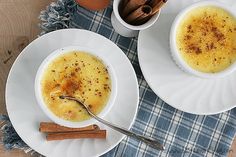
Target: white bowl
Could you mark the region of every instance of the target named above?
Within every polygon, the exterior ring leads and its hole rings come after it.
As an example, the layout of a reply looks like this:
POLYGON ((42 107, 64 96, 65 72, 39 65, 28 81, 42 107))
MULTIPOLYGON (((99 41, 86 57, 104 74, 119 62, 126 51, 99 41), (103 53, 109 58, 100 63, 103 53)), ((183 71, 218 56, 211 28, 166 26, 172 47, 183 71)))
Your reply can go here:
POLYGON ((227 68, 222 71, 215 73, 206 73, 198 71, 190 67, 183 59, 180 54, 176 44, 176 31, 179 24, 185 15, 190 11, 195 8, 203 6, 215 6, 223 9, 227 11, 235 17, 236 17, 235 13, 232 11, 230 7, 222 3, 214 1, 201 1, 203 2, 194 3, 193 5, 189 6, 181 11, 176 17, 172 25, 170 33, 170 46, 172 57, 173 59, 176 63, 182 70, 186 72, 194 75, 199 77, 206 78, 216 78, 223 77, 229 74, 235 70, 236 68, 236 63, 234 63, 227 68))
POLYGON ((48 117, 53 121, 58 124, 63 126, 76 128, 79 127, 87 126, 95 123, 97 121, 93 118, 79 122, 74 122, 65 120, 55 115, 47 106, 43 100, 42 94, 41 91, 41 86, 40 84, 44 70, 48 67, 49 63, 57 57, 61 55, 72 51, 75 50, 87 52, 101 59, 106 66, 108 70, 109 74, 111 78, 111 86, 112 84, 111 93, 108 102, 104 108, 98 115, 98 116, 102 118, 103 117, 108 113, 114 103, 116 97, 117 89, 116 77, 113 69, 107 57, 100 54, 103 54, 98 52, 100 51, 91 48, 78 46, 68 46, 70 47, 61 48, 53 52, 48 56, 47 56, 38 69, 35 80, 35 95, 38 103, 41 108, 48 117))

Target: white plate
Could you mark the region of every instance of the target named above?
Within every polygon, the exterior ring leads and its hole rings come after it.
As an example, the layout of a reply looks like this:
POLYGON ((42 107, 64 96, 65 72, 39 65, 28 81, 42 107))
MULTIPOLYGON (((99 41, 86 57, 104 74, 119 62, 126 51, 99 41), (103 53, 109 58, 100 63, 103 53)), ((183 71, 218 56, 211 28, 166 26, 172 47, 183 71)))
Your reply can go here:
POLYGON ((49 33, 35 40, 24 49, 18 57, 13 65, 9 74, 6 86, 6 104, 8 113, 11 121, 15 129, 21 138, 32 148, 41 154, 52 157, 83 157, 98 156, 103 154, 113 148, 121 141, 124 136, 121 134, 99 123, 97 123, 101 128, 107 130, 107 136, 106 140, 102 139, 81 139, 47 142, 45 139, 45 135, 38 131, 39 123, 43 121, 50 121, 41 110, 36 101, 34 93, 34 83, 35 75, 40 64, 44 59, 48 55, 55 50, 61 48, 68 46, 77 46, 90 47, 99 51, 104 51, 112 66, 117 77, 117 96, 115 100, 115 103, 109 113, 103 118, 111 122, 126 128, 130 128, 135 118, 138 105, 138 86, 136 76, 131 64, 126 56, 114 43, 102 36, 89 31, 76 29, 68 29, 66 30, 60 30, 49 33))
MULTIPOLYGON (((181 0, 176 3, 176 1, 168 1, 166 7, 162 9, 162 12, 156 24, 150 28, 139 33, 138 44, 138 55, 139 61, 144 77, 154 92, 168 104, 180 110, 195 114, 203 114, 205 115, 219 113, 230 109, 236 106, 236 71, 227 77, 211 80, 213 79, 203 79, 186 73, 179 69, 173 61, 170 54, 169 43, 169 34, 172 22, 179 11, 183 8, 197 1, 189 0, 181 0)), ((231 6, 233 10, 236 10, 236 2, 233 0, 228 0, 227 2, 229 6, 231 6)))

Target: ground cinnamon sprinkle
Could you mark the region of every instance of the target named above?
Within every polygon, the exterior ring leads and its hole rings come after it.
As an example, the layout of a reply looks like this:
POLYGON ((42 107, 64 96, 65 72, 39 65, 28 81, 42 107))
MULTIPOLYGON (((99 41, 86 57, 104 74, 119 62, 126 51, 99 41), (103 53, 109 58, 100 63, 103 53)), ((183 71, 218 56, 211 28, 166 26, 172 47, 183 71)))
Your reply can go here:
POLYGON ((181 21, 177 29, 177 33, 176 40, 178 48, 181 54, 189 65, 193 67, 197 70, 204 72, 215 72, 223 70, 225 67, 229 66, 232 62, 236 60, 236 53, 235 49, 236 45, 235 41, 236 33, 236 19, 232 16, 226 11, 220 8, 212 6, 206 6, 194 9, 185 15, 184 20, 181 21))
POLYGON ((73 96, 79 99, 87 104, 90 104, 93 112, 97 115, 103 109, 107 102, 109 98, 110 94, 110 90, 106 90, 111 87, 111 82, 109 73, 102 61, 95 57, 90 55, 89 53, 77 51, 76 53, 73 51, 62 55, 60 58, 60 56, 50 63, 48 67, 48 71, 44 73, 44 78, 42 82, 42 93, 44 93, 45 101, 49 109, 59 117, 66 120, 75 121, 82 121, 86 119, 90 118, 86 112, 76 104, 63 100, 59 99, 59 95, 66 95, 73 96), (104 84, 106 84, 107 89, 104 89, 104 84), (81 112, 78 111, 81 110, 81 112))

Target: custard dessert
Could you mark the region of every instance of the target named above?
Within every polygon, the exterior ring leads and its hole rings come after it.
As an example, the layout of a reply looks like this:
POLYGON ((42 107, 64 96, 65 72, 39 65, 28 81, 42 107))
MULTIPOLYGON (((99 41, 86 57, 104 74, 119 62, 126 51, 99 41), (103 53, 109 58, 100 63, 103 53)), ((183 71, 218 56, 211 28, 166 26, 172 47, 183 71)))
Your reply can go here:
POLYGON ((230 66, 236 59, 236 20, 234 16, 227 11, 221 8, 214 6, 201 6, 193 9, 186 14, 178 25, 176 35, 176 44, 180 54, 185 62, 192 68, 198 71, 208 73, 216 73, 222 71, 230 66))
POLYGON ((86 52, 77 51, 73 51, 61 55, 57 57, 49 63, 48 67, 45 68, 42 78, 41 82, 41 88, 43 99, 49 110, 53 112, 57 116, 65 120, 77 122, 83 121, 89 119, 90 117, 84 109, 80 105, 73 101, 59 98, 60 95, 72 96, 78 98, 87 105, 88 105, 92 112, 98 115, 103 109, 107 103, 111 92, 111 79, 107 68, 103 62, 98 58, 86 52))

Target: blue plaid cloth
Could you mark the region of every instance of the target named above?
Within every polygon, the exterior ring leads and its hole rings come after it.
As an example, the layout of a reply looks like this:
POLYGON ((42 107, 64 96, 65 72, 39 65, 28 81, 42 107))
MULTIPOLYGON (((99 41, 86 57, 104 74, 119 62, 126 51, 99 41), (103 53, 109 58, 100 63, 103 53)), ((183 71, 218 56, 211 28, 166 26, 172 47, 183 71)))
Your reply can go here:
POLYGON ((89 11, 74 4, 71 0, 66 7, 65 0, 58 0, 57 5, 53 4, 54 9, 49 7, 41 16, 41 20, 44 22, 41 26, 45 33, 49 31, 66 27, 72 27, 90 30, 104 36, 112 41, 120 47, 130 60, 136 72, 138 78, 140 99, 137 116, 131 130, 137 133, 155 138, 161 140, 165 147, 165 151, 159 151, 152 148, 139 141, 126 137, 121 143, 108 153, 103 155, 103 157, 114 157, 153 156, 168 156, 181 157, 190 156, 194 157, 203 156, 226 156, 228 153, 234 137, 236 129, 236 108, 223 113, 209 116, 202 116, 186 113, 176 109, 168 105, 157 96, 154 93, 149 87, 143 76, 138 62, 137 49, 137 38, 126 38, 117 34, 112 27, 110 19, 112 11, 112 6, 102 11, 96 12, 89 11), (63 10, 60 5, 65 5, 63 10), (50 19, 45 22, 43 19, 50 19), (54 24, 53 26, 48 23, 54 24))
POLYGON ((127 137, 115 148, 103 156, 111 157, 115 156, 120 157, 147 156, 172 156, 176 157, 187 156, 226 156, 228 153, 234 137, 236 129, 236 108, 230 111, 219 114, 208 116, 203 116, 186 113, 176 109, 170 106, 160 99, 149 87, 143 76, 139 65, 137 53, 137 38, 128 38, 118 35, 114 30, 111 24, 110 18, 112 11, 112 6, 111 6, 105 10, 97 12, 94 12, 78 7, 72 17, 72 25, 75 27, 90 30, 104 36, 112 41, 120 47, 130 60, 134 68, 138 78, 140 99, 137 117, 133 125, 131 130, 137 133, 148 136, 161 140, 165 147, 165 151, 159 151, 154 149, 139 141, 127 137))

